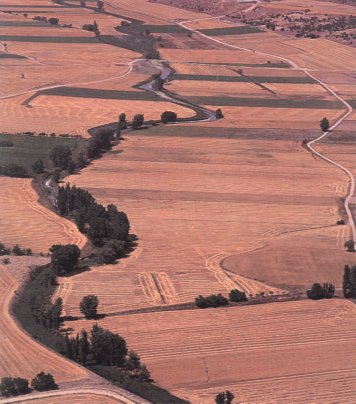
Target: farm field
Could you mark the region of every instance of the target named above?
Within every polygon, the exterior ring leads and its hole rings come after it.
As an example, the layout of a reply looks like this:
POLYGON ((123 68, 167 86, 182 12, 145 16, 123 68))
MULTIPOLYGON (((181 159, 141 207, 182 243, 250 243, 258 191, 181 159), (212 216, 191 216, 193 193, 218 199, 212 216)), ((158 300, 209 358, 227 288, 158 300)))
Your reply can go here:
MULTIPOLYGON (((132 347, 139 352, 143 360, 151 370, 156 381, 194 403, 212 402, 216 392, 228 389, 234 392, 239 402, 262 403, 309 402, 312 388, 314 403, 350 402, 355 394, 355 363, 349 358, 349 348, 354 342, 356 312, 353 303, 337 300, 314 302, 309 301, 276 303, 244 307, 150 313, 111 317, 100 321, 100 325, 114 330, 124 336, 132 347)), ((82 320, 69 323, 78 331, 88 324, 82 320)))
POLYGON ((55 378, 59 383, 84 380, 88 377, 88 373, 86 369, 80 367, 36 342, 26 333, 20 329, 18 325, 10 314, 10 304, 15 292, 19 287, 21 278, 28 269, 29 265, 38 265, 47 262, 47 259, 30 257, 11 257, 11 264, 6 266, 0 265, 0 283, 1 317, 0 321, 1 337, 2 343, 0 353, 0 377, 9 376, 32 378, 39 372, 44 370, 53 374, 55 378))
POLYGON ((2 212, 0 219, 1 235, 1 242, 10 247, 18 244, 23 248, 30 248, 35 252, 40 252, 47 253, 49 248, 56 243, 60 243, 65 244, 72 243, 76 244, 82 248, 86 242, 86 238, 80 233, 72 222, 59 217, 53 212, 45 208, 38 203, 38 196, 31 186, 31 179, 18 179, 6 177, 0 177, 0 185, 2 191, 0 197, 0 208, 2 212))
MULTIPOLYGON (((95 292, 99 296, 101 313, 108 313, 163 304, 189 302, 199 294, 226 293, 234 286, 244 289, 251 295, 264 291, 276 293, 289 284, 303 288, 318 277, 321 256, 325 248, 334 252, 330 256, 332 263, 326 268, 328 280, 340 285, 344 263, 348 256, 341 247, 348 236, 348 229, 334 225, 338 219, 338 199, 344 195, 346 185, 344 176, 336 170, 317 160, 311 159, 298 142, 184 137, 145 136, 129 134, 117 149, 92 165, 80 174, 68 178, 69 182, 88 189, 103 204, 114 203, 127 212, 133 225, 133 231, 139 238, 139 246, 129 258, 121 260, 119 264, 95 269, 60 281, 58 296, 63 297, 65 310, 68 315, 79 315, 78 306, 82 295, 95 292), (308 252, 310 248, 309 232, 311 232, 316 253, 312 264, 315 271, 302 265, 298 273, 291 267, 285 266, 286 278, 267 283, 270 274, 265 270, 242 279, 239 270, 222 270, 219 262, 236 254, 243 256, 249 251, 257 251, 274 243, 284 249, 284 243, 291 245, 297 242, 308 252), (109 287, 97 288, 98 283, 109 287), (102 181, 105 176, 105 186, 102 181)), ((255 261, 249 265, 258 271, 255 261)))

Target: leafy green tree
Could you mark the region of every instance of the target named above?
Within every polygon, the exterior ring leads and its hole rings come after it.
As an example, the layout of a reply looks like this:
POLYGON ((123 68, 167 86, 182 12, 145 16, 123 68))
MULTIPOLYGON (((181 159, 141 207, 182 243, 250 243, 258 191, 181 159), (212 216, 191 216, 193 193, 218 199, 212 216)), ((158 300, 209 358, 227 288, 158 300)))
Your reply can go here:
POLYGON ((48 23, 52 25, 58 25, 59 23, 59 19, 54 17, 52 17, 48 19, 48 23))
POLYGON ((35 390, 40 391, 45 391, 58 389, 58 385, 56 383, 54 378, 50 373, 46 374, 43 372, 41 372, 36 375, 36 377, 32 379, 31 383, 31 387, 35 390))
POLYGON ((0 391, 1 395, 7 397, 16 395, 16 390, 14 381, 12 377, 3 377, 1 380, 0 387, 0 391))
POLYGON ((98 0, 97 3, 97 7, 100 11, 101 10, 104 8, 104 2, 102 0, 98 0))
POLYGON ((323 132, 325 132, 329 130, 330 125, 329 121, 325 116, 320 122, 320 127, 323 132))
POLYGON ((88 339, 88 335, 86 330, 82 330, 80 335, 79 342, 79 358, 81 363, 85 366, 87 362, 87 358, 90 352, 90 344, 88 339))
POLYGON ((132 123, 132 127, 135 131, 136 130, 140 128, 141 128, 144 123, 144 115, 142 114, 136 114, 133 119, 132 123))
POLYGON ((22 250, 18 244, 16 244, 12 249, 12 253, 17 256, 21 256, 25 255, 24 251, 22 250))
POLYGON ((162 123, 167 124, 165 123, 176 122, 177 120, 177 114, 175 112, 171 111, 166 111, 161 114, 161 119, 162 123))
POLYGON ((215 400, 216 404, 231 404, 234 398, 234 394, 228 390, 226 392, 222 392, 217 394, 215 398, 215 400))
POLYGON ((50 250, 51 254, 51 262, 52 268, 57 275, 64 275, 69 273, 73 271, 77 267, 80 256, 80 250, 78 246, 71 244, 66 245, 56 245, 52 246, 50 250))
POLYGON ((32 166, 33 171, 38 174, 40 174, 44 172, 44 168, 45 168, 43 161, 40 159, 38 159, 32 166))
POLYGON ((344 268, 343 285, 343 293, 345 298, 356 298, 356 266, 351 267, 351 268, 347 265, 346 264, 344 268))
POLYGON ((326 298, 332 298, 334 295, 335 291, 335 287, 333 284, 329 283, 323 283, 323 285, 322 285, 318 283, 314 283, 311 289, 307 291, 307 297, 310 299, 314 300, 318 300, 326 298))
POLYGON ((229 300, 226 298, 221 294, 213 294, 204 298, 201 294, 195 300, 196 306, 200 308, 206 308, 213 307, 215 308, 221 306, 225 306, 229 304, 229 300))
POLYGON ((72 154, 70 148, 67 146, 59 145, 55 147, 50 151, 50 158, 54 165, 62 169, 67 169, 69 161, 71 160, 72 154))
POLYGON ((25 394, 29 392, 29 383, 27 379, 17 377, 13 379, 15 387, 17 394, 25 394))
POLYGON ((238 290, 239 289, 234 289, 230 291, 229 296, 229 300, 232 302, 244 302, 248 300, 246 296, 246 293, 238 290))
POLYGON ((6 246, 2 243, 0 241, 0 256, 7 255, 9 255, 11 251, 9 250, 11 249, 6 248, 6 246))
POLYGON ((99 302, 98 296, 94 295, 88 295, 83 297, 80 303, 80 310, 82 314, 84 314, 86 319, 92 319, 96 317, 97 315, 97 310, 99 302))

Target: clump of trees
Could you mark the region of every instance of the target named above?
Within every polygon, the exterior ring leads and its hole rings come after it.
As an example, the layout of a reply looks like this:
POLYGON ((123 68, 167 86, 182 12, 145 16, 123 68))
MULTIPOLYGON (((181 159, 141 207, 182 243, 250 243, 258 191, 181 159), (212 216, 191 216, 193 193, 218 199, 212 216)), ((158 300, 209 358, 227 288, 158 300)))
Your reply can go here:
POLYGON ((4 377, 1 379, 0 386, 0 394, 3 396, 7 397, 20 395, 29 393, 30 392, 28 380, 23 378, 17 377, 4 377))
POLYGON ((95 295, 86 295, 88 296, 84 296, 80 303, 80 312, 84 315, 86 319, 94 319, 97 315, 97 309, 99 304, 99 300, 97 296, 95 295))
POLYGON ((97 253, 102 263, 112 263, 118 258, 124 255, 130 246, 130 236, 129 238, 130 224, 127 215, 123 212, 118 210, 116 206, 111 204, 106 207, 96 202, 94 198, 89 192, 68 184, 59 188, 57 205, 60 214, 74 219, 80 231, 86 234, 95 247, 97 247, 97 253))
POLYGON ((128 351, 128 347, 124 338, 118 334, 110 331, 101 327, 97 324, 94 324, 89 335, 84 329, 75 337, 66 336, 66 351, 69 358, 81 363, 85 366, 90 364, 119 367, 126 371, 131 377, 144 381, 150 381, 150 374, 145 365, 141 363, 139 355, 133 351, 128 351))
POLYGON ((52 17, 47 20, 49 24, 54 25, 58 25, 59 23, 59 19, 55 17, 52 17))
POLYGON ((50 158, 54 165, 64 170, 68 168, 69 165, 72 160, 72 154, 71 149, 67 146, 59 145, 55 147, 50 151, 50 158))
POLYGON ((328 299, 333 298, 335 293, 335 287, 333 284, 329 283, 323 283, 323 285, 322 285, 318 283, 314 283, 311 289, 307 291, 307 296, 308 298, 313 300, 328 299))
POLYGON ((45 391, 54 390, 58 389, 58 386, 55 381, 54 377, 49 373, 40 372, 33 378, 31 382, 31 386, 34 390, 41 391, 45 391))
POLYGON ((231 404, 234 398, 234 394, 228 390, 224 392, 222 392, 217 394, 215 398, 215 403, 218 404, 231 404))
POLYGON ((351 268, 347 265, 346 264, 344 268, 343 283, 343 293, 345 298, 356 298, 356 266, 351 267, 351 268))
POLYGON ((84 24, 82 27, 82 29, 90 32, 94 32, 97 36, 99 33, 99 29, 96 21, 94 20, 93 24, 84 24))
POLYGON ((215 113, 215 115, 216 119, 220 119, 224 118, 224 116, 221 109, 219 108, 218 108, 215 113))
POLYGON ((229 296, 229 300, 232 302, 244 302, 248 301, 247 297, 245 292, 239 291, 238 289, 234 289, 230 291, 229 296))
POLYGON ((63 302, 61 298, 57 298, 53 304, 49 301, 47 296, 40 293, 33 296, 30 303, 30 307, 32 315, 35 321, 40 324, 45 328, 54 330, 58 330, 60 326, 61 321, 61 317, 63 306, 63 302))
POLYGON ((195 303, 197 307, 202 308, 207 308, 212 307, 217 308, 215 307, 225 306, 229 304, 229 300, 221 294, 213 294, 206 297, 204 297, 200 295, 195 299, 195 303))
POLYGON ((54 245, 50 248, 51 256, 51 263, 52 269, 56 275, 66 275, 74 271, 77 267, 79 260, 81 252, 78 246, 73 244, 66 245, 54 245))
POLYGON ((0 143, 0 147, 13 147, 14 145, 15 144, 11 141, 7 140, 1 140, 0 143))
POLYGON ((32 167, 33 171, 37 174, 40 174, 44 172, 45 167, 44 162, 40 159, 37 160, 37 161, 33 163, 32 167))
POLYGON ((325 116, 320 122, 320 127, 323 132, 325 132, 329 130, 330 125, 329 121, 325 116))
POLYGON ((353 240, 349 240, 347 241, 346 241, 344 245, 347 251, 350 252, 354 252, 355 250, 355 242, 353 240))
POLYGON ((144 122, 144 115, 142 114, 137 114, 133 117, 132 124, 132 129, 137 130, 141 128, 143 126, 144 122))
POLYGON ((4 244, 0 242, 0 256, 14 254, 12 255, 21 256, 27 255, 25 256, 31 256, 32 254, 32 250, 29 248, 25 249, 19 248, 21 247, 17 244, 11 249, 12 248, 7 248, 4 244))
POLYGON ((162 123, 167 124, 165 123, 176 122, 177 120, 177 114, 175 112, 171 111, 166 111, 161 114, 161 119, 162 123))

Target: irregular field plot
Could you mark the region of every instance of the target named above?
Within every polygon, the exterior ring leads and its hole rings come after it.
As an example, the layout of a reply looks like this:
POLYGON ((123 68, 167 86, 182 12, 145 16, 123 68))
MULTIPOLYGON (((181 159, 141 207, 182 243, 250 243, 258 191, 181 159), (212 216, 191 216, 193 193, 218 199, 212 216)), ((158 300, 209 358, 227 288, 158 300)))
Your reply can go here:
POLYGON ((0 209, 2 213, 0 218, 1 240, 5 245, 10 246, 17 244, 24 248, 30 248, 35 252, 40 252, 47 253, 48 249, 54 244, 66 244, 73 243, 83 247, 86 241, 85 237, 81 235, 74 224, 58 216, 53 212, 48 210, 38 203, 38 196, 32 188, 30 179, 19 179, 4 177, 0 177, 0 185, 1 189, 0 202, 0 209))
MULTIPOLYGON (((70 177, 67 181, 90 190, 98 200, 105 204, 114 203, 126 212, 134 226, 133 231, 139 238, 139 245, 132 256, 116 265, 90 271, 61 281, 59 293, 64 299, 67 314, 78 315, 78 304, 83 294, 96 293, 101 303, 100 311, 106 313, 148 306, 191 301, 199 294, 226 292, 238 286, 253 295, 262 290, 276 292, 267 281, 267 287, 253 280, 241 279, 238 270, 227 273, 221 269, 220 262, 228 256, 253 250, 281 240, 293 249, 294 239, 285 240, 284 232, 297 231, 302 237, 311 228, 329 226, 315 231, 313 248, 334 249, 332 256, 333 279, 340 285, 343 267, 339 265, 344 253, 342 246, 337 246, 339 228, 334 225, 339 217, 336 198, 345 195, 346 178, 339 171, 318 160, 311 159, 298 142, 249 141, 234 139, 183 138, 131 135, 117 149, 122 153, 109 153, 78 175, 70 177), (106 288, 97 288, 98 283, 106 288)), ((312 279, 309 267, 303 267, 299 273, 297 283, 304 284, 303 278, 312 279)), ((263 281, 269 277, 265 270, 254 278, 263 281)), ((309 238, 303 246, 307 249, 311 247, 309 238)), ((319 266, 316 258, 314 268, 319 266)))
MULTIPOLYGON (((192 310, 111 317, 100 321, 100 325, 107 327, 123 335, 131 347, 138 352, 151 371, 154 380, 177 394, 196 403, 211 402, 217 391, 232 390, 241 402, 262 403, 309 402, 312 388, 314 402, 350 402, 356 393, 356 364, 350 360, 350 350, 355 341, 356 321, 356 310, 353 303, 335 300, 314 302, 308 301, 280 303, 222 309, 192 310)), ((86 321, 69 322, 77 331, 92 324, 86 321)))

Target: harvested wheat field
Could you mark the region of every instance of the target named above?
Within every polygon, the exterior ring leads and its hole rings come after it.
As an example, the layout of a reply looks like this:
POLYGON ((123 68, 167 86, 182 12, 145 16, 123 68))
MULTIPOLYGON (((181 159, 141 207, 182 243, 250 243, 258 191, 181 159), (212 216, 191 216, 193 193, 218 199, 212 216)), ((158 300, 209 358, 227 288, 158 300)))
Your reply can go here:
MULTIPOLYGON (((356 327, 356 308, 354 304, 340 300, 313 302, 309 301, 276 303, 253 306, 216 309, 162 312, 111 317, 100 321, 101 325, 116 331, 125 337, 133 348, 139 352, 143 360, 151 370, 154 378, 160 384, 194 403, 211 403, 216 392, 228 389, 234 392, 238 402, 258 403, 315 402, 319 403, 352 402, 356 394, 356 373, 355 362, 350 356, 350 347, 354 344, 356 327)), ((82 321, 69 323, 78 331, 89 323, 82 321)))
MULTIPOLYGON (((89 190, 103 204, 114 203, 127 213, 133 225, 133 231, 139 238, 139 246, 130 258, 121 260, 118 265, 99 268, 61 280, 58 295, 64 298, 64 307, 67 315, 79 315, 78 306, 83 295, 95 292, 99 296, 101 313, 110 313, 143 307, 192 301, 198 294, 225 293, 235 287, 244 289, 249 295, 264 292, 282 293, 288 283, 274 278, 272 282, 266 282, 269 274, 264 270, 245 279, 238 270, 224 270, 219 264, 226 258, 237 253, 243 255, 249 251, 256 251, 271 244, 286 248, 284 242, 293 247, 296 236, 302 247, 309 251, 310 246, 309 231, 313 234, 313 248, 319 251, 314 258, 313 269, 304 266, 290 285, 304 285, 320 277, 319 268, 322 263, 324 249, 331 249, 329 279, 340 286, 345 255, 340 242, 340 228, 335 224, 339 218, 338 199, 346 194, 347 181, 342 173, 318 160, 310 158, 299 142, 208 138, 147 136, 130 134, 117 149, 121 151, 108 154, 78 175, 69 177, 67 181, 89 190)), ((255 262, 250 264, 259 269, 255 262)))
POLYGON ((60 383, 71 381, 78 381, 87 378, 88 374, 87 370, 78 366, 72 362, 53 352, 36 342, 26 333, 17 324, 10 314, 10 307, 15 291, 19 288, 21 276, 27 271, 29 265, 43 264, 44 258, 22 257, 11 257, 11 264, 7 266, 0 266, 0 288, 1 312, 0 323, 2 347, 0 351, 0 377, 9 376, 32 378, 39 372, 43 370, 52 373, 57 381, 60 383))
POLYGON ((81 247, 85 246, 86 238, 77 229, 73 223, 60 217, 53 212, 45 208, 38 203, 38 196, 31 186, 31 179, 18 179, 6 177, 0 177, 0 186, 1 190, 0 201, 0 209, 2 213, 0 218, 1 236, 1 242, 10 247, 18 244, 23 248, 30 248, 35 252, 41 252, 46 253, 51 246, 56 243, 60 243, 64 244, 73 243, 81 247))

